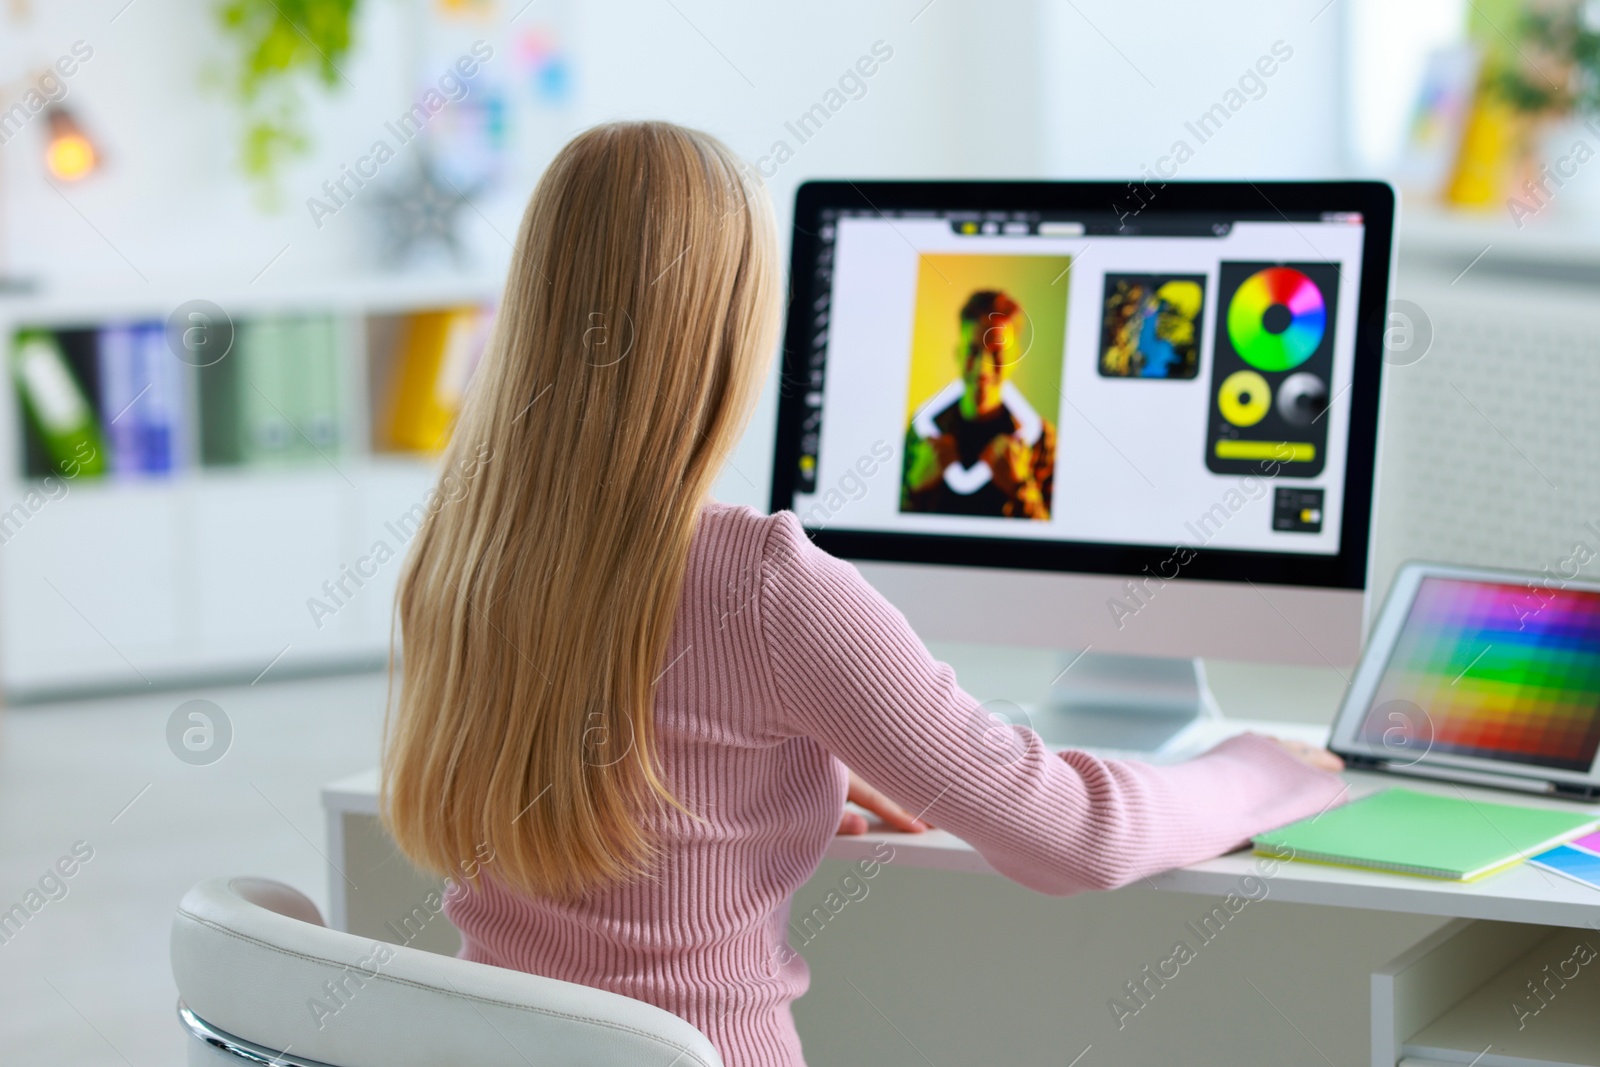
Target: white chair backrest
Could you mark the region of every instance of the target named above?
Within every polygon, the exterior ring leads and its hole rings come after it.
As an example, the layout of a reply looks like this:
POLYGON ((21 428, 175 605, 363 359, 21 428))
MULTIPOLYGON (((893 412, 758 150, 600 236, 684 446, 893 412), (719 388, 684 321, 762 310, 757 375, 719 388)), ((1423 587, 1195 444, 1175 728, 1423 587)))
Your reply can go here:
POLYGON ((180 994, 189 1011, 213 1029, 295 1059, 344 1067, 530 1067, 721 1067, 721 1060, 707 1038, 689 1023, 657 1007, 602 990, 370 940, 325 928, 313 903, 292 888, 264 879, 205 880, 184 896, 172 926, 171 963, 180 994))

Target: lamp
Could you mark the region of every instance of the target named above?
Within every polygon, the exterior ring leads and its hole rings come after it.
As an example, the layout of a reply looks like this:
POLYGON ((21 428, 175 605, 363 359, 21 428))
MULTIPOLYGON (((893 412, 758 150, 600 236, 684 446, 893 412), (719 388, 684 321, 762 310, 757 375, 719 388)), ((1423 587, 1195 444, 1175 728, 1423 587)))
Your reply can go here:
POLYGON ((53 105, 46 113, 48 128, 45 161, 47 168, 55 178, 70 182, 80 180, 93 172, 98 166, 99 158, 94 144, 68 109, 53 105))

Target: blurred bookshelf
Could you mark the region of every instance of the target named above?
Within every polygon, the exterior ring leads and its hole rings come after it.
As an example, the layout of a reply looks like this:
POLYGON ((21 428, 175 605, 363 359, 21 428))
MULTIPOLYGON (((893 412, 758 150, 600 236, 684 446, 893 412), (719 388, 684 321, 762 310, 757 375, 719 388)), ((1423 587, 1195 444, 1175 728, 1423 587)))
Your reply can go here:
POLYGON ((115 689, 136 691, 201 681, 234 681, 380 665, 388 655, 392 600, 400 565, 437 472, 437 455, 487 337, 497 281, 453 277, 306 280, 204 295, 223 314, 194 321, 229 329, 232 342, 220 359, 192 359, 170 317, 191 303, 189 293, 113 290, 0 298, 0 336, 6 344, 9 386, 0 416, 0 688, 12 702, 115 689))

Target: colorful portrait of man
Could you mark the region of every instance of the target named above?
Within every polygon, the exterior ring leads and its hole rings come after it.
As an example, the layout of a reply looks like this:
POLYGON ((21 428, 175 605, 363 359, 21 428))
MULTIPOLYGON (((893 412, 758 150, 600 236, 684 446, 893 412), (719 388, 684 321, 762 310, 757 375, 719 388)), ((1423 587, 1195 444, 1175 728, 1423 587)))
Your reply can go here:
POLYGON ((1039 414, 1010 377, 1026 351, 1022 340, 1027 317, 1020 304, 1003 290, 985 289, 974 292, 962 306, 955 324, 954 365, 958 375, 914 413, 907 431, 900 511, 1044 520, 1050 519, 1055 447, 1055 426, 1039 414))

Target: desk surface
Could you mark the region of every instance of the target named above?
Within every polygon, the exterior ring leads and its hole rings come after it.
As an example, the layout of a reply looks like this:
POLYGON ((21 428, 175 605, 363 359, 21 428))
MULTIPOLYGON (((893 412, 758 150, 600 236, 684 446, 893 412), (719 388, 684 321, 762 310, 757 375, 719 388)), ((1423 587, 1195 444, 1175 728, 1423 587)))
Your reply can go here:
MULTIPOLYGON (((1469 884, 1292 861, 1279 864, 1266 899, 1447 917, 1566 926, 1600 926, 1600 891, 1525 864, 1469 884)), ((876 846, 887 841, 893 848, 895 866, 975 873, 996 873, 973 848, 948 832, 932 830, 922 834, 876 832, 833 839, 824 858, 840 860, 881 859, 876 846)), ((1145 882, 1157 889, 1219 897, 1238 890, 1242 877, 1258 873, 1257 858, 1247 850, 1149 877, 1145 882)), ((1477 800, 1572 810, 1585 807, 1600 816, 1599 805, 1365 772, 1345 773, 1352 799, 1393 785, 1477 800)), ((1327 729, 1282 723, 1217 720, 1197 728, 1165 754, 1166 760, 1182 758, 1234 733, 1250 730, 1322 743, 1327 729)), ((322 801, 328 813, 377 815, 378 772, 374 769, 325 786, 322 801)))

